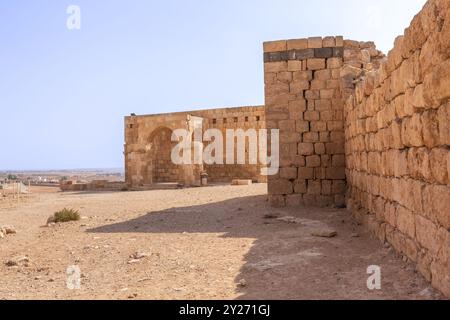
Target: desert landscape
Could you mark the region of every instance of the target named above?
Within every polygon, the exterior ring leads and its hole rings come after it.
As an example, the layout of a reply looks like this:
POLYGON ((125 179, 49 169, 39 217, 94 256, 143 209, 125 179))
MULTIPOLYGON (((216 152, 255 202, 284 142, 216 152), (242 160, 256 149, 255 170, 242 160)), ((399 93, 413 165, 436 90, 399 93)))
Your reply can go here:
POLYGON ((213 1, 194 4, 178 1, 137 1, 133 3, 100 1, 69 5, 0 3, 0 17, 8 40, 0 76, 2 131, 0 166, 0 300, 330 300, 447 300, 450 296, 450 0, 408 0, 407 5, 387 0, 346 2, 321 1, 213 1))
POLYGON ((336 299, 443 299, 417 271, 413 264, 406 262, 388 245, 383 245, 360 226, 345 209, 284 208, 280 209, 271 208, 267 201, 267 184, 255 184, 250 186, 217 185, 201 188, 131 192, 60 192, 58 188, 34 187, 18 204, 15 199, 7 198, 0 199, 0 226, 11 226, 15 232, 0 239, 0 299, 336 299), (47 225, 48 216, 63 208, 79 209, 82 218, 78 221, 47 225), (367 268, 370 264, 382 267, 382 290, 369 291, 367 287, 367 268), (78 266, 81 271, 81 284, 79 290, 70 290, 67 285, 68 266, 78 266), (330 231, 337 234, 328 239, 330 231))

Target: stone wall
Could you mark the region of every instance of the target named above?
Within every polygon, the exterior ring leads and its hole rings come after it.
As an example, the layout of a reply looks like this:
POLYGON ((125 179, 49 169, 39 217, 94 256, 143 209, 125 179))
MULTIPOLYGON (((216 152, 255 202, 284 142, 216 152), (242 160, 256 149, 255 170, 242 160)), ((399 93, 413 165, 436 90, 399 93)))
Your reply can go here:
POLYGON ((173 143, 169 140, 173 131, 177 129, 185 129, 192 133, 198 124, 203 122, 202 118, 191 115, 187 113, 173 113, 162 115, 134 116, 125 117, 125 144, 124 148, 125 164, 125 178, 127 185, 133 188, 151 186, 159 182, 178 182, 187 186, 194 186, 200 184, 200 174, 203 170, 203 166, 194 164, 175 166, 169 161, 173 143))
MULTIPOLYGON (((191 112, 204 118, 204 130, 212 128, 221 130, 224 138, 224 145, 226 142, 226 129, 241 129, 245 131, 249 129, 253 129, 257 130, 266 128, 265 114, 265 110, 263 106, 255 106, 251 107, 243 107, 215 109, 191 112)), ((246 143, 246 158, 247 160, 245 165, 205 165, 205 169, 208 174, 208 180, 212 182, 229 182, 234 179, 249 179, 255 182, 267 182, 267 177, 261 175, 262 166, 259 164, 256 165, 248 164, 248 140, 246 143)))
POLYGON ((403 36, 396 39, 394 48, 378 69, 371 72, 361 72, 356 89, 345 104, 345 149, 347 166, 348 206, 356 216, 374 232, 383 241, 387 241, 406 258, 417 263, 418 270, 439 289, 450 297, 450 102, 450 0, 430 0, 415 18, 403 36))
MULTIPOLYGON (((224 138, 224 148, 226 144, 226 129, 241 129, 245 131, 249 129, 262 129, 266 128, 265 115, 265 110, 263 106, 250 106, 248 107, 225 108, 153 115, 131 116, 125 118, 125 174, 127 184, 132 187, 150 186, 156 183, 169 182, 177 182, 187 185, 200 185, 200 172, 207 171, 209 182, 229 182, 234 179, 250 179, 256 182, 266 182, 267 178, 261 175, 261 164, 248 164, 248 140, 246 148, 246 165, 206 165, 189 167, 173 165, 170 158, 171 150, 176 143, 170 141, 173 130, 186 128, 193 117, 202 127, 202 131, 212 128, 220 129, 224 138)), ((224 149, 223 153, 225 158, 226 154, 224 149)))
POLYGON ((353 77, 347 85, 342 80, 360 73, 362 67, 372 68, 371 58, 376 62, 381 53, 375 49, 374 43, 363 43, 352 41, 344 41, 343 37, 315 37, 304 39, 283 40, 264 43, 264 64, 266 119, 268 129, 280 129, 280 171, 278 175, 269 177, 269 199, 273 206, 300 205, 328 206, 332 205, 343 206, 345 202, 346 182, 345 169, 344 112, 342 95, 353 88, 353 77))

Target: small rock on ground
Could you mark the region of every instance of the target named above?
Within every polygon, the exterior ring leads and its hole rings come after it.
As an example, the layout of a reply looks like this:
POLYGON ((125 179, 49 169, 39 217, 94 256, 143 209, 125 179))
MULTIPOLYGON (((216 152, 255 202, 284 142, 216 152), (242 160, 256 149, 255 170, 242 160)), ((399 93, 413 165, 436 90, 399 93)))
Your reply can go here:
POLYGON ((312 236, 319 237, 328 238, 332 238, 337 236, 337 231, 330 229, 318 229, 320 230, 316 230, 311 233, 312 236))

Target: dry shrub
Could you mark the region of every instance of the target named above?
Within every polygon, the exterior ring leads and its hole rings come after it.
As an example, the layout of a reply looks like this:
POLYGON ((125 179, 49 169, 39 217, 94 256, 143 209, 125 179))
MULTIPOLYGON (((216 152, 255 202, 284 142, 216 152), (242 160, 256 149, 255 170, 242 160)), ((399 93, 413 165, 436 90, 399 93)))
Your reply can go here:
POLYGON ((64 208, 63 210, 56 212, 55 213, 52 217, 50 217, 48 222, 58 223, 63 222, 76 221, 80 220, 80 215, 78 211, 77 210, 64 208))

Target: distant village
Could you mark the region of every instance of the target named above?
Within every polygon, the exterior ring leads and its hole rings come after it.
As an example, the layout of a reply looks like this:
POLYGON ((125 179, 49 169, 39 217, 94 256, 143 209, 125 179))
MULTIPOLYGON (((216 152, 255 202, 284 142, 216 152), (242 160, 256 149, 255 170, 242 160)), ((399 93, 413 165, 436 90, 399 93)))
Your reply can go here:
POLYGON ((113 169, 109 170, 76 170, 72 171, 68 170, 60 171, 6 171, 0 172, 0 184, 4 184, 21 182, 25 185, 38 186, 57 186, 66 181, 72 181, 76 183, 88 183, 97 180, 106 180, 116 182, 120 182, 124 180, 124 172, 120 169, 113 169))

